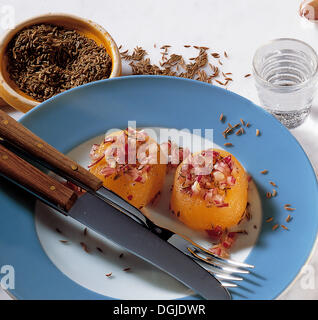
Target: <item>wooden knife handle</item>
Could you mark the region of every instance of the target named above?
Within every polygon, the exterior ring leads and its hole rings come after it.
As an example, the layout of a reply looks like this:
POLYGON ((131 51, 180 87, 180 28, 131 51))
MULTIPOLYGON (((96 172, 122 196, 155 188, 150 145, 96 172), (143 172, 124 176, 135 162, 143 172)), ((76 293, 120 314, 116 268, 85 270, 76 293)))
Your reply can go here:
POLYGON ((0 109, 0 137, 5 139, 21 148, 41 160, 56 168, 65 174, 74 179, 81 182, 84 185, 94 191, 98 190, 102 185, 102 181, 72 160, 51 146, 4 112, 0 109))
POLYGON ((76 193, 53 178, 47 175, 10 151, 0 144, 0 172, 7 177, 17 182, 28 189, 48 200, 55 205, 59 206, 67 211, 71 208, 77 199, 76 193))

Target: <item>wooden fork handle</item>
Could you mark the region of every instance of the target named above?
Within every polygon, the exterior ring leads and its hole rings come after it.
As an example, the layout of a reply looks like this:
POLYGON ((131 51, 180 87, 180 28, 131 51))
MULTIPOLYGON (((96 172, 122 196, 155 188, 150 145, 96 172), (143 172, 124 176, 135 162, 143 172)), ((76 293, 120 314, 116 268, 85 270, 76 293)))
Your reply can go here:
POLYGON ((67 211, 71 208, 77 199, 76 193, 53 178, 47 175, 10 151, 0 144, 0 172, 5 176, 16 182, 40 196, 49 201, 55 205, 60 207, 67 211))
POLYGON ((94 191, 98 190, 102 185, 102 181, 88 171, 44 141, 11 117, 1 110, 0 111, 0 137, 3 138, 17 146, 18 146, 40 160, 44 161, 61 172, 78 181, 87 187, 94 191))

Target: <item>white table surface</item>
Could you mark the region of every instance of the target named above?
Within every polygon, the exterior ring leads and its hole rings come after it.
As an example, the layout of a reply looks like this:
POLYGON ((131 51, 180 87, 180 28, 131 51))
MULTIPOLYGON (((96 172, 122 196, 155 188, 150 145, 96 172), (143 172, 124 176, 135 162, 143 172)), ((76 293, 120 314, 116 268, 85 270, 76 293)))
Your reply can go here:
MULTIPOLYGON (((51 12, 61 12, 70 13, 91 19, 105 27, 119 45, 132 49, 137 45, 143 46, 149 53, 154 62, 159 60, 159 49, 153 48, 156 43, 158 48, 162 45, 169 44, 174 47, 174 52, 178 52, 187 56, 194 53, 183 47, 185 43, 213 48, 217 52, 228 51, 229 59, 224 60, 223 72, 233 72, 234 83, 228 88, 258 104, 258 99, 252 78, 244 78, 244 74, 251 73, 251 63, 253 55, 258 46, 274 38, 287 37, 295 38, 306 41, 318 52, 318 27, 299 18, 298 11, 300 0, 182 0, 115 0, 11 0, 1 1, 0 8, 0 23, 1 21, 1 7, 4 3, 12 6, 15 10, 15 21, 19 22, 35 15, 51 12)), ((295 282, 282 294, 281 299, 318 299, 318 269, 318 250, 315 249, 306 267, 295 282)), ((316 99, 313 110, 308 120, 300 127, 291 131, 305 150, 311 161, 317 174, 318 166, 318 100, 316 99)), ((22 115, 10 108, 4 108, 17 119, 22 115)), ((10 299, 5 293, 0 291, 0 299, 10 299)), ((125 65, 124 74, 129 73, 129 69, 125 65)), ((1 34, 6 30, 0 29, 1 34)))

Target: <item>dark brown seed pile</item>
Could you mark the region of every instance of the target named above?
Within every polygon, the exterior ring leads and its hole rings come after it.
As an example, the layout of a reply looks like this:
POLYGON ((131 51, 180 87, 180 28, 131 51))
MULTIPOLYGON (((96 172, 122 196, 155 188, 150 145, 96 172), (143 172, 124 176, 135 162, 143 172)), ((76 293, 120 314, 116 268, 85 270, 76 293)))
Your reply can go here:
POLYGON ((10 42, 7 50, 8 64, 8 71, 11 78, 23 92, 41 102, 59 93, 77 86, 109 77, 112 69, 112 61, 106 50, 103 46, 98 46, 95 41, 84 36, 73 30, 68 30, 62 27, 45 24, 40 24, 29 27, 19 32, 10 42))

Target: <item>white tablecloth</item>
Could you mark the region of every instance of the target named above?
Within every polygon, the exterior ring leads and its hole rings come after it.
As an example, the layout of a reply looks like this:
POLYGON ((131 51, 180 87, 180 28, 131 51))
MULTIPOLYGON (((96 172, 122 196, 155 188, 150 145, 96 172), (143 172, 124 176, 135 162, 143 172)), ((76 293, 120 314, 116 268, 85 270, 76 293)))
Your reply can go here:
MULTIPOLYGON (((254 84, 253 78, 244 78, 244 74, 251 73, 251 63, 254 52, 260 45, 274 38, 287 37, 300 39, 312 45, 314 49, 318 52, 318 27, 299 18, 298 11, 300 0, 226 0, 162 0, 158 1, 140 0, 79 0, 7 0, 5 5, 10 5, 14 10, 16 23, 35 15, 51 12, 61 12, 70 13, 88 18, 101 24, 114 38, 118 45, 122 44, 124 48, 133 48, 137 45, 143 46, 149 53, 154 62, 160 60, 159 47, 168 44, 174 46, 174 51, 189 56, 189 51, 182 46, 187 44, 212 47, 217 52, 227 51, 230 59, 224 59, 223 72, 232 72, 234 81, 229 89, 257 103, 258 99, 254 84), (155 43, 158 49, 153 49, 155 43)), ((318 299, 318 273, 316 272, 318 265, 318 250, 314 250, 308 266, 298 278, 280 298, 284 299, 318 299), (314 285, 308 285, 309 278, 314 285)), ((291 131, 303 147, 311 161, 317 174, 318 166, 318 109, 316 101, 309 119, 300 127, 291 131)), ((5 32, 1 27, 5 26, 4 15, 0 11, 0 33, 5 32)), ((16 118, 22 115, 10 108, 4 108, 16 118)), ((5 293, 0 291, 0 299, 10 299, 5 293)), ((127 74, 129 69, 125 67, 123 72, 127 74)))

